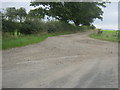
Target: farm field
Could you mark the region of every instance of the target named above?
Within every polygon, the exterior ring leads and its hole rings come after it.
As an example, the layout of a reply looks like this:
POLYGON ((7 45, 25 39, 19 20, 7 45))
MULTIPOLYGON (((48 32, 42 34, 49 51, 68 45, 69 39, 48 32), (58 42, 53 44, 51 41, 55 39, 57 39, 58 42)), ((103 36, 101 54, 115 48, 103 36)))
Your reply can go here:
POLYGON ((89 35, 92 39, 93 38, 103 40, 116 42, 120 42, 120 36, 119 38, 120 33, 119 35, 120 31, 116 31, 106 30, 102 30, 102 33, 100 34, 93 33, 89 35))

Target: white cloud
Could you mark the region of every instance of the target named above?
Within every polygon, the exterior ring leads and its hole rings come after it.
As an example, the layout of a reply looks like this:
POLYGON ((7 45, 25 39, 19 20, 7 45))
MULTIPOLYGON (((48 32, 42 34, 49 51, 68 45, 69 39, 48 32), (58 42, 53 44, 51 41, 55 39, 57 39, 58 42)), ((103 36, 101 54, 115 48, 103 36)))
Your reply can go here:
POLYGON ((112 2, 112 3, 107 5, 107 7, 103 9, 104 13, 103 17, 103 21, 97 20, 99 19, 95 20, 94 24, 97 28, 108 29, 118 29, 118 3, 116 2, 112 2))
POLYGON ((109 0, 112 2, 119 2, 119 0, 109 0))
POLYGON ((0 0, 2 2, 31 2, 31 0, 0 0))
POLYGON ((109 29, 118 30, 118 24, 96 24, 94 25, 98 28, 105 29, 109 29))
MULTIPOLYGON (((2 2, 30 2, 34 0, 0 0, 0 1, 2 1, 2 2)), ((110 1, 110 2, 119 2, 119 0, 102 0, 103 1, 107 2, 107 1, 110 1)), ((43 1, 66 1, 66 0, 43 0, 43 1)), ((92 0, 87 0, 87 2, 91 2, 92 0)), ((71 0, 72 2, 75 2, 76 0, 71 0)), ((83 3, 85 1, 86 2, 86 0, 82 0, 83 3)), ((101 1, 101 0, 95 0, 95 1, 101 1)), ((42 0, 41 0, 42 1, 42 0)))

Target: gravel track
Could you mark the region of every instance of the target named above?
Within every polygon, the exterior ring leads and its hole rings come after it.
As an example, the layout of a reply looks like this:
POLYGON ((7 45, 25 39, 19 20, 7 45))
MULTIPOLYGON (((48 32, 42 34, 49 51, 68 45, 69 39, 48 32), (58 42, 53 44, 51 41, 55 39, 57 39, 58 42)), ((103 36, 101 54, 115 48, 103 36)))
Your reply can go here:
POLYGON ((92 32, 86 32, 82 33, 72 34, 52 37, 50 37, 44 41, 40 43, 26 46, 18 48, 8 49, 10 50, 4 50, 2 53, 3 58, 2 61, 2 87, 5 88, 117 88, 118 86, 118 43, 111 42, 93 39, 88 37, 88 35, 92 32))

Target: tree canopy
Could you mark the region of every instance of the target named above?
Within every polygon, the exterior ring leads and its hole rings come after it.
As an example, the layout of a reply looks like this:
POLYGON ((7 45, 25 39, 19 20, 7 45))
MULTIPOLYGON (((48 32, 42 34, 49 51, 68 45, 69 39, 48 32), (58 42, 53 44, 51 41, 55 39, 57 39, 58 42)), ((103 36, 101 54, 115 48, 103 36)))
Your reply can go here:
POLYGON ((17 15, 18 21, 19 19, 21 23, 25 18, 27 14, 25 8, 21 7, 22 8, 17 9, 17 15))
POLYGON ((68 23, 69 21, 73 21, 76 26, 79 26, 80 24, 85 25, 89 25, 93 23, 96 18, 101 20, 103 19, 102 14, 103 16, 103 12, 101 8, 102 7, 106 7, 105 4, 105 2, 100 2, 102 3, 98 2, 63 2, 65 3, 59 2, 34 2, 36 1, 32 2, 31 3, 30 5, 35 7, 38 6, 39 6, 39 7, 33 10, 31 10, 35 12, 36 10, 36 13, 40 13, 36 15, 42 15, 43 18, 46 15, 51 16, 57 19, 68 23))
POLYGON ((16 8, 14 7, 9 7, 11 8, 6 8, 6 11, 5 16, 8 20, 13 21, 15 21, 17 19, 17 15, 16 8))
POLYGON ((18 21, 19 20, 21 22, 24 20, 27 14, 25 8, 21 7, 22 8, 17 9, 14 7, 8 7, 10 8, 6 8, 6 10, 4 14, 4 18, 5 18, 11 21, 18 21))
MULTIPOLYGON (((90 29, 95 29, 95 27, 93 25, 89 26, 84 25, 82 26, 75 26, 71 24, 65 22, 69 22, 70 18, 74 20, 75 19, 71 16, 68 21, 68 19, 69 15, 65 12, 68 12, 66 11, 63 13, 62 13, 57 12, 56 14, 58 13, 58 15, 62 15, 62 14, 66 13, 64 18, 59 18, 54 15, 54 12, 52 15, 57 18, 59 19, 58 20, 45 22, 40 19, 45 17, 45 15, 49 15, 49 17, 51 12, 52 14, 52 10, 49 14, 46 9, 38 8, 34 10, 32 10, 27 13, 26 12, 25 8, 22 7, 17 9, 14 7, 8 7, 10 8, 3 9, 3 10, 0 14, 2 18, 2 29, 4 30, 1 30, 5 33, 7 32, 11 34, 11 35, 15 35, 16 36, 21 34, 19 33, 24 34, 30 34, 43 33, 47 33, 45 32, 49 33, 64 32, 68 31, 73 32, 73 31, 75 32, 90 29)), ((58 10, 61 12, 63 11, 58 10)))

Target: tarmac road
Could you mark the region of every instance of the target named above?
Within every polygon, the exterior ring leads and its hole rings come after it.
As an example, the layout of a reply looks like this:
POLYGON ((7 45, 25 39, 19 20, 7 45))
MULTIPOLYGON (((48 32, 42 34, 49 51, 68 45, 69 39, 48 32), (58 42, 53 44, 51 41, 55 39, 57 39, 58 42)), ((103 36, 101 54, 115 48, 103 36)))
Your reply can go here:
POLYGON ((23 47, 6 50, 3 51, 2 72, 2 87, 5 88, 117 88, 118 86, 118 43, 111 42, 93 39, 87 36, 91 33, 89 32, 85 32, 83 33, 71 34, 67 35, 63 35, 54 37, 50 37, 41 43, 30 45, 23 47))

